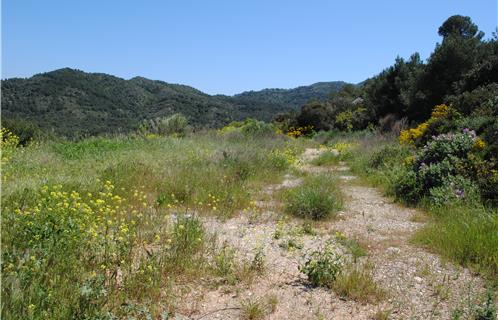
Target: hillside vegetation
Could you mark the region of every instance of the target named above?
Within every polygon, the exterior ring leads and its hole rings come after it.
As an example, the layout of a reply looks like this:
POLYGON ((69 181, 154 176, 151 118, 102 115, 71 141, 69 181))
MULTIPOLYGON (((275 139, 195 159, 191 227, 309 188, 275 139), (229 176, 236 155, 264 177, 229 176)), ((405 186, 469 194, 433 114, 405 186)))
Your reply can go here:
POLYGON ((71 137, 109 133, 123 133, 135 130, 141 121, 164 117, 177 113, 183 114, 194 128, 219 127, 230 122, 247 118, 254 118, 270 122, 277 113, 296 109, 309 100, 326 98, 329 93, 341 88, 343 82, 322 83, 290 90, 280 89, 269 89, 258 92, 250 92, 234 96, 208 95, 189 86, 174 84, 137 77, 127 80, 105 74, 91 73, 66 68, 37 75, 27 79, 11 79, 2 81, 2 116, 8 127, 16 128, 20 126, 33 125, 45 132, 52 131, 58 135, 71 137))

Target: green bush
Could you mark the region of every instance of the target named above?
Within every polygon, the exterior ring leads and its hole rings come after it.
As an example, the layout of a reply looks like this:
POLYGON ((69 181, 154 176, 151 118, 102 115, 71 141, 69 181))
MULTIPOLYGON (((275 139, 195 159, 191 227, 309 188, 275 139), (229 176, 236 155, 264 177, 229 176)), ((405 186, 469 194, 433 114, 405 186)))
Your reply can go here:
POLYGON ((425 197, 435 205, 458 201, 463 201, 467 203, 480 203, 480 190, 487 199, 492 199, 495 195, 494 191, 498 186, 493 169, 493 163, 483 159, 480 155, 481 150, 486 146, 485 142, 477 137, 474 131, 466 129, 461 133, 454 133, 442 134, 433 138, 422 148, 418 152, 406 175, 400 176, 395 180, 393 188, 397 198, 413 204, 425 197))
POLYGON ((249 136, 256 137, 267 136, 271 136, 275 135, 275 129, 273 125, 265 122, 252 119, 248 119, 241 128, 241 132, 246 135, 249 136))
POLYGON ((284 195, 285 201, 285 211, 290 214, 303 218, 318 220, 329 217, 342 208, 342 198, 339 190, 336 185, 336 180, 332 175, 323 174, 305 178, 303 184, 294 188, 287 190, 284 195))
POLYGON ((342 257, 334 251, 332 246, 326 246, 326 247, 311 253, 304 264, 299 268, 301 272, 305 274, 310 282, 314 286, 319 286, 331 288, 342 269, 343 265, 342 257))
POLYGON ((393 191, 396 198, 400 200, 404 201, 409 204, 416 204, 421 198, 423 191, 423 189, 418 180, 415 171, 408 171, 403 175, 399 175, 393 183, 393 191))
POLYGON ((436 206, 446 206, 459 203, 464 203, 468 205, 480 204, 480 197, 478 187, 470 180, 461 176, 448 176, 443 182, 441 186, 432 188, 430 189, 428 198, 431 205, 436 206))
POLYGON ((179 113, 177 113, 168 117, 145 120, 139 127, 139 132, 143 134, 156 134, 165 136, 170 135, 184 136, 188 130, 188 121, 185 116, 179 113))
POLYGON ((474 131, 465 130, 463 133, 455 133, 442 134, 431 139, 420 151, 414 165, 419 166, 423 164, 427 164, 440 162, 446 159, 461 159, 466 158, 468 153, 472 151, 476 139, 476 135, 474 131))

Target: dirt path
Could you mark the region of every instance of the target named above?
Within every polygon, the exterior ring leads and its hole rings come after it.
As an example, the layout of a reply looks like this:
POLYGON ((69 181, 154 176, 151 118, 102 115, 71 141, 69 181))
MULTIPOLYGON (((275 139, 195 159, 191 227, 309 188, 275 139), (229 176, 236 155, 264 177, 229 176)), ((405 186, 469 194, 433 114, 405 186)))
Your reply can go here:
POLYGON ((266 319, 380 319, 380 312, 386 312, 390 319, 450 319, 453 312, 458 309, 464 312, 474 303, 473 299, 483 291, 483 283, 466 269, 456 267, 449 263, 445 263, 438 257, 410 244, 409 239, 422 224, 415 219, 420 213, 415 210, 405 208, 391 202, 372 188, 355 185, 355 177, 350 175, 344 163, 334 168, 315 167, 310 164, 311 160, 319 155, 320 150, 308 148, 301 158, 298 169, 313 174, 317 174, 326 170, 332 170, 339 176, 346 199, 345 209, 339 214, 339 219, 322 223, 315 228, 316 234, 302 233, 302 221, 290 217, 283 221, 277 201, 269 199, 279 189, 298 185, 302 180, 288 175, 281 184, 269 186, 263 191, 261 199, 257 204, 262 213, 257 216, 243 214, 224 222, 213 219, 205 219, 207 230, 217 233, 220 242, 228 244, 236 250, 240 260, 251 261, 258 250, 264 252, 266 263, 265 271, 250 282, 223 286, 213 290, 193 291, 188 301, 182 303, 192 319, 239 319, 243 303, 276 301, 274 311, 267 315, 266 319), (337 231, 368 246, 368 256, 364 258, 374 265, 374 278, 388 294, 382 303, 365 304, 343 299, 330 290, 309 287, 304 276, 299 272, 298 267, 304 260, 304 254, 319 247, 328 241, 334 241, 337 231))

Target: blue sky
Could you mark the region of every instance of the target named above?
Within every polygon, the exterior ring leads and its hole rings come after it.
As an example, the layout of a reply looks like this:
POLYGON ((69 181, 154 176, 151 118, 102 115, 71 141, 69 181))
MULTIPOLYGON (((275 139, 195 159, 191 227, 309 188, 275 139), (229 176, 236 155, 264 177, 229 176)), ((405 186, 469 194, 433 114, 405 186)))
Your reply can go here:
POLYGON ((247 90, 256 90, 268 87, 289 88, 321 81, 342 80, 357 83, 377 73, 393 63, 396 56, 408 57, 417 50, 425 60, 440 39, 436 31, 444 20, 454 14, 469 15, 489 38, 497 25, 497 0, 427 0, 411 1, 395 0, 291 1, 258 0, 196 1, 191 0, 161 1, 137 0, 132 1, 90 0, 2 0, 2 78, 23 77, 64 67, 76 68, 89 72, 104 72, 128 79, 138 75, 153 79, 190 85, 208 93, 232 94, 247 90))

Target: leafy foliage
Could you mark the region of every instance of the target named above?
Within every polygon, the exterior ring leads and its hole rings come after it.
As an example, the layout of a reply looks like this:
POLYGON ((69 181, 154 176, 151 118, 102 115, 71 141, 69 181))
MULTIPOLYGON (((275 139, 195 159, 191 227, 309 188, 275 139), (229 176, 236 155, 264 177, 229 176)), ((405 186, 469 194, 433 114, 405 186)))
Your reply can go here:
POLYGON ((335 252, 332 246, 329 245, 324 248, 313 252, 309 255, 305 263, 300 267, 300 271, 305 274, 310 282, 314 286, 321 286, 331 288, 333 285, 336 279, 342 270, 344 264, 342 257, 335 252))
POLYGON ((91 73, 66 68, 36 75, 27 79, 14 78, 2 81, 2 117, 17 125, 7 126, 20 135, 14 128, 19 127, 19 119, 34 127, 38 127, 45 132, 53 131, 57 134, 69 137, 77 137, 96 134, 128 132, 136 129, 142 121, 154 121, 165 118, 177 113, 182 113, 194 128, 222 126, 232 121, 240 120, 250 117, 269 122, 277 113, 291 110, 311 99, 321 99, 342 86, 342 82, 322 83, 290 90, 269 89, 258 92, 251 92, 231 97, 222 95, 209 95, 188 86, 155 81, 140 77, 127 80, 105 74, 91 73))

